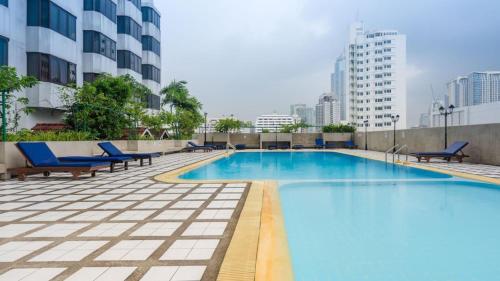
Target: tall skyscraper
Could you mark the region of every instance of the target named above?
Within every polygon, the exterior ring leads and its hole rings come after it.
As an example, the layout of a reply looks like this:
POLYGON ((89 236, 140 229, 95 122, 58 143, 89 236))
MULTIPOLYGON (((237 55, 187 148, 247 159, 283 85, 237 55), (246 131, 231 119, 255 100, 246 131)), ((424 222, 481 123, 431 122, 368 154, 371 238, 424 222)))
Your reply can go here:
POLYGON ((350 123, 360 128, 364 126, 363 120, 368 120, 368 130, 386 130, 392 128, 391 116, 399 114, 398 128, 403 129, 407 127, 407 116, 406 63, 406 36, 401 34, 394 30, 384 30, 366 31, 362 23, 356 23, 351 26, 349 39, 345 52, 345 60, 341 57, 336 61, 341 65, 345 65, 345 91, 340 86, 337 95, 346 99, 341 112, 345 109, 345 119, 350 123))
POLYGON ((340 104, 337 98, 331 93, 325 93, 320 96, 316 108, 315 112, 316 116, 316 126, 323 126, 338 123, 340 122, 340 104))
POLYGON ((60 94, 61 86, 71 84, 82 85, 84 81, 93 81, 101 72, 116 75, 128 74, 149 87, 154 94, 148 97, 148 108, 155 110, 160 109, 160 98, 158 94, 161 86, 161 41, 160 14, 151 0, 71 0, 18 0, 14 1, 0 1, 0 63, 15 67, 19 74, 35 76, 40 82, 38 85, 21 93, 29 99, 29 106, 36 111, 21 120, 21 127, 31 128, 38 123, 60 123, 64 112, 60 94))
POLYGON ((332 75, 332 87, 331 91, 337 98, 339 102, 340 110, 340 120, 346 120, 346 101, 347 97, 346 84, 346 58, 344 54, 341 54, 336 60, 334 68, 334 72, 332 75))

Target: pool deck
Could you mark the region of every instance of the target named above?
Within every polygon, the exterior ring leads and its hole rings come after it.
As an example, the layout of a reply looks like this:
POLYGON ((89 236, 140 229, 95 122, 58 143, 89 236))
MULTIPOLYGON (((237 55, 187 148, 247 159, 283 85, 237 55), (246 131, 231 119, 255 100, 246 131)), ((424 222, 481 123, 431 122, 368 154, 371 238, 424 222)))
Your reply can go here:
MULTIPOLYGON (((76 181, 64 174, 49 177, 31 176, 24 182, 13 180, 0 182, 0 280, 147 280, 292 280, 293 277, 276 182, 270 181, 187 181, 177 179, 178 174, 226 155, 224 151, 207 153, 179 153, 163 156, 155 160, 152 166, 139 167, 135 163, 126 171, 98 173, 96 178, 86 177, 76 181)), ((500 167, 465 163, 448 163, 440 161, 422 164, 411 158, 402 164, 500 184, 500 167)), ((362 150, 334 150, 338 152, 383 161, 384 153, 362 150)))

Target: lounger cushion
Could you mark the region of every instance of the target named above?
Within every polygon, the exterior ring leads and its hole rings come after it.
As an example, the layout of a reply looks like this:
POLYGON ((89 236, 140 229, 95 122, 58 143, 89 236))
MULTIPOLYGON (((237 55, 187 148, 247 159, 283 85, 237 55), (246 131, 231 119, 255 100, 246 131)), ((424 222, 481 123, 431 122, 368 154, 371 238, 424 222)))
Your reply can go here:
POLYGON ((430 156, 443 157, 447 157, 454 156, 466 146, 468 145, 468 142, 462 141, 458 141, 456 142, 455 142, 451 145, 445 150, 440 152, 418 152, 413 154, 413 155, 418 156, 430 156))
POLYGON ((39 166, 45 166, 58 165, 59 163, 58 159, 52 152, 45 142, 18 142, 17 146, 22 152, 22 153, 32 165, 36 167, 39 166))
POLYGON ((82 156, 69 156, 67 157, 58 157, 59 161, 66 162, 112 162, 119 163, 133 159, 132 157, 122 156, 108 156, 110 157, 102 156, 92 156, 88 157, 82 156))
POLYGON ((114 156, 131 157, 135 159, 140 158, 160 157, 160 153, 133 153, 125 154, 116 147, 110 142, 102 142, 97 145, 100 147, 109 155, 114 156))
POLYGON ((90 167, 109 166, 110 164, 110 162, 61 162, 56 165, 48 165, 38 166, 41 167, 86 167, 90 167))

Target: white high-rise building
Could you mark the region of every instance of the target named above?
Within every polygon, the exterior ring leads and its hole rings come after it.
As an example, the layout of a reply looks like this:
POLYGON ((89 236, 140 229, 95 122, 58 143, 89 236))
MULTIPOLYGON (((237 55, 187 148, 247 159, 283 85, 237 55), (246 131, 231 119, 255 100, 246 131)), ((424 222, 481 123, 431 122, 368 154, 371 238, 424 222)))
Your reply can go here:
POLYGON ((311 107, 309 107, 305 104, 294 104, 290 106, 290 115, 293 116, 297 116, 301 119, 299 120, 310 126, 315 126, 315 109, 311 107))
POLYGON ((262 133, 263 131, 274 132, 278 131, 285 125, 292 125, 300 122, 300 118, 295 115, 295 116, 279 114, 269 114, 263 115, 257 117, 255 124, 255 133, 262 133))
POLYGON ((406 70, 406 36, 401 34, 394 30, 384 30, 366 31, 362 23, 355 23, 351 27, 349 40, 345 52, 345 90, 339 90, 338 97, 345 96, 345 117, 348 122, 360 128, 364 127, 363 120, 368 120, 368 131, 392 129, 391 116, 399 115, 400 117, 397 128, 403 129, 407 127, 407 109, 406 70))
POLYGON ((320 96, 318 103, 316 106, 316 126, 320 126, 318 127, 339 123, 340 121, 340 104, 337 98, 332 95, 332 93, 325 93, 320 96))
POLYGON ((93 81, 101 72, 116 75, 129 74, 150 88, 153 93, 148 99, 148 108, 155 110, 160 109, 161 65, 160 61, 161 43, 160 14, 153 4, 153 0, 62 0, 1 0, 0 5, 0 65, 7 65, 15 67, 19 74, 35 76, 40 82, 38 85, 21 93, 29 99, 29 107, 35 109, 34 113, 21 119, 21 127, 32 128, 38 123, 60 123, 63 115, 60 87, 65 85, 74 84, 81 86, 84 81, 93 81))

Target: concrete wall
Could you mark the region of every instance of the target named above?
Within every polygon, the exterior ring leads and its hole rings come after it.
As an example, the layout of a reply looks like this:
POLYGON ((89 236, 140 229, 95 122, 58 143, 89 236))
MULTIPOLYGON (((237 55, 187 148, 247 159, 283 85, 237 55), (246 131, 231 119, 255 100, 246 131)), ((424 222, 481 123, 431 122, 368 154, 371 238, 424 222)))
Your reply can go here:
MULTIPOLYGON (((136 141, 119 140, 113 142, 120 150, 132 152, 161 152, 166 153, 178 151, 187 146, 187 141, 164 140, 148 141, 136 141)), ((76 141, 72 142, 46 142, 55 155, 59 157, 68 156, 83 156, 100 155, 104 152, 97 145, 98 141, 76 141)), ((9 168, 21 167, 25 165, 25 160, 16 147, 14 142, 8 142, 4 143, 0 143, 0 175, 5 174, 9 168)))
MULTIPOLYGON (((464 160, 469 162, 496 165, 500 165, 500 124, 486 124, 484 125, 456 126, 448 127, 448 144, 458 141, 468 141, 469 145, 463 151, 471 157, 464 160)), ((408 145, 409 152, 432 151, 440 151, 444 149, 444 127, 439 128, 425 128, 401 130, 396 130, 396 143, 408 145)), ((379 132, 368 132, 368 150, 385 151, 393 145, 393 131, 383 131, 379 132)), ((363 132, 355 133, 355 142, 360 148, 364 148, 365 144, 365 137, 363 132)))

